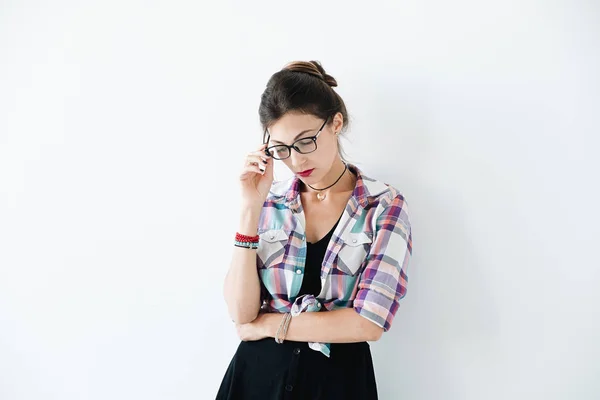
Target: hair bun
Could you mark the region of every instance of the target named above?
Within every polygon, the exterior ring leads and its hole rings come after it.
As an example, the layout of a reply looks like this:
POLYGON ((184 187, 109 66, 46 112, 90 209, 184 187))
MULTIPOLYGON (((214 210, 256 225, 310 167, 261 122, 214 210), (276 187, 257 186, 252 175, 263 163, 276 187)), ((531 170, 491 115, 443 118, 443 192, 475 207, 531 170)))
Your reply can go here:
POLYGON ((293 71, 307 73, 316 77, 320 79, 326 83, 331 87, 337 87, 337 81, 330 75, 326 73, 320 62, 313 60, 309 62, 303 61, 294 61, 287 64, 283 69, 293 71))

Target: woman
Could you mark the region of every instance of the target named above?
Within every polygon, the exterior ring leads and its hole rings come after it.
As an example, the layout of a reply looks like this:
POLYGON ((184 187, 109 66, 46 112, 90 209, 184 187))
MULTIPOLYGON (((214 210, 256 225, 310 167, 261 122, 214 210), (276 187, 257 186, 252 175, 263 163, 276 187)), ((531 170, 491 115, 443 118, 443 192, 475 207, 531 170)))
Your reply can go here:
POLYGON ((239 226, 234 243, 232 259, 225 281, 224 294, 230 316, 236 324, 241 342, 226 372, 216 399, 377 399, 377 388, 368 341, 376 341, 390 326, 401 299, 406 293, 406 271, 412 251, 412 237, 405 199, 397 189, 363 174, 356 166, 345 161, 338 137, 348 124, 348 116, 343 100, 333 89, 338 83, 315 61, 290 63, 271 77, 261 99, 259 113, 264 132, 263 145, 247 155, 240 179, 242 195, 239 226), (287 181, 273 182, 273 159, 280 160, 295 174, 287 181))

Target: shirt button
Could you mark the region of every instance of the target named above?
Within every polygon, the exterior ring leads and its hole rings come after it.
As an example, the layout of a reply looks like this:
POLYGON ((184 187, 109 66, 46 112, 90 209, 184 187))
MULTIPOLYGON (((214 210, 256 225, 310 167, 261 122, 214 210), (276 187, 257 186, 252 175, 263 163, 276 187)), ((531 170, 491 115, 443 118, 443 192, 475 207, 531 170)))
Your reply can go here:
POLYGON ((287 390, 285 391, 290 391, 290 393, 293 389, 293 386, 289 384, 287 385, 286 385, 285 389, 287 390))
POLYGON ((355 243, 357 242, 357 239, 353 239, 352 242, 355 243))
POLYGON ((296 272, 297 274, 301 274, 302 273, 301 269, 297 269, 296 272))
POLYGON ((273 240, 275 236, 273 234, 272 236, 271 234, 270 239, 273 240))
POLYGON ((319 309, 321 306, 322 305, 318 302, 317 301, 316 305, 319 309))
POLYGON ((300 348, 295 348, 294 350, 294 354, 298 355, 301 351, 300 348))

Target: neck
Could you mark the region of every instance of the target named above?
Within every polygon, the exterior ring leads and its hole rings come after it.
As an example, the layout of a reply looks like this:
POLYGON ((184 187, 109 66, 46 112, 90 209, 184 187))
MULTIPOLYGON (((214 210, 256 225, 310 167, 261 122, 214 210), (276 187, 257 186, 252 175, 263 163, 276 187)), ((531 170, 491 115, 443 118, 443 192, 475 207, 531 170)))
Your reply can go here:
MULTIPOLYGON (((340 158, 336 158, 336 160, 327 174, 321 181, 310 185, 316 189, 321 189, 331 185, 339 178, 339 181, 329 188, 322 191, 325 193, 332 193, 345 192, 353 190, 355 185, 355 176, 350 172, 349 168, 344 171, 346 167, 340 158), (343 172, 343 176, 341 177, 340 176, 343 172)), ((303 192, 312 193, 318 193, 320 190, 314 190, 304 183, 302 182, 303 192)))

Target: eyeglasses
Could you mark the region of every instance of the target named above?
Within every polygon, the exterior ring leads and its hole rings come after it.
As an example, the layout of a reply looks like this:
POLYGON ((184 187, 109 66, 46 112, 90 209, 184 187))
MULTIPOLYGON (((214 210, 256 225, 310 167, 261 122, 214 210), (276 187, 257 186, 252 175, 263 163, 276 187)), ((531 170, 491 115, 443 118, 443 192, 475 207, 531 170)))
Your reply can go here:
MULTIPOLYGON (((287 145, 283 144, 267 147, 265 151, 270 156, 278 160, 282 160, 291 156, 291 149, 295 149, 298 153, 305 154, 313 152, 317 149, 317 145, 316 140, 329 119, 327 118, 316 134, 317 135, 296 140, 292 145, 287 145)), ((263 143, 269 143, 270 135, 266 129, 265 130, 263 139, 263 143)))

